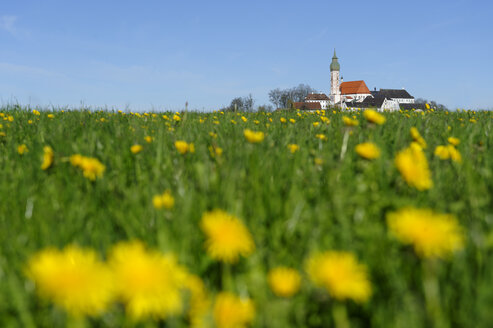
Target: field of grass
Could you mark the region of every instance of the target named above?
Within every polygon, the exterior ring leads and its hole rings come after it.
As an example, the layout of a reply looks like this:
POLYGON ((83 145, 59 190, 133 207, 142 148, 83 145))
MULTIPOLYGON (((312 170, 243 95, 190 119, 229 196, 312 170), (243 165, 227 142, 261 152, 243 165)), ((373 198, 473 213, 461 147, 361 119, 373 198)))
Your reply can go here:
MULTIPOLYGON (((151 250, 175 254, 178 263, 190 273, 199 276, 205 287, 207 300, 201 324, 205 327, 217 320, 216 295, 226 290, 254 304, 245 323, 230 327, 439 327, 491 327, 493 318, 493 113, 481 111, 385 113, 386 121, 382 125, 367 122, 362 112, 342 113, 334 111, 311 113, 294 111, 270 113, 155 113, 141 114, 79 110, 46 112, 4 107, 0 112, 0 327, 62 327, 68 325, 103 327, 141 326, 188 327, 191 323, 189 312, 192 296, 183 289, 180 313, 160 319, 152 316, 135 319, 126 314, 125 302, 117 299, 99 314, 86 317, 67 314, 63 307, 40 290, 27 271, 29 260, 37 253, 49 247, 60 249, 72 245, 94 250, 101 260, 106 261, 113 246, 120 242, 139 240, 151 250), (446 257, 424 257, 411 245, 401 242, 389 229, 387 215, 407 207, 422 208, 453 215, 462 228, 463 243, 446 257), (307 270, 307 261, 314 254, 326 251, 348 251, 365 267, 372 293, 365 300, 338 299, 331 290, 317 285, 307 270), (213 259, 204 245, 206 238, 200 224, 203 214, 215 209, 220 209, 238 218, 252 235, 255 249, 231 264, 213 259), (415 126, 428 145, 423 150, 431 173, 432 187, 419 190, 406 183, 395 164, 395 156, 414 141, 409 130, 415 126), (290 297, 278 297, 268 285, 268 271, 279 266, 294 268, 301 277, 300 290, 290 297), (103 173, 92 181, 70 162, 73 154, 95 158, 106 167, 103 173), (458 138, 461 142, 455 146, 463 160, 440 159, 434 152, 437 146, 449 144, 448 137, 458 138), (381 156, 371 161, 356 154, 355 146, 370 141, 378 146, 381 156), (155 208, 152 198, 167 190, 175 202, 170 208, 155 208), (257 143, 247 142, 244 129, 264 132, 264 139, 257 143), (44 146, 53 148, 53 161, 45 170, 41 169, 44 146), (180 153, 174 143, 180 140, 195 144, 193 152, 180 153), (360 123, 353 127, 344 125, 343 116, 353 117, 360 123), (133 154, 131 146, 142 145, 142 151, 133 154)), ((232 316, 238 316, 238 306, 232 306, 232 316)), ((341 273, 341 284, 349 278, 341 273)))

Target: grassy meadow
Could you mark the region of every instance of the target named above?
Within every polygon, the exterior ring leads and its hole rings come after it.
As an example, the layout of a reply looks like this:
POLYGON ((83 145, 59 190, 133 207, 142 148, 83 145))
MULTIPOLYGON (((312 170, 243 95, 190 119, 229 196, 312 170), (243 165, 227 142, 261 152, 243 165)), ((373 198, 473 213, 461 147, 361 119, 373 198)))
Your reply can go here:
MULTIPOLYGON (((0 327, 215 327, 492 327, 493 314, 493 113, 480 111, 383 113, 384 124, 369 123, 361 111, 343 113, 338 111, 254 113, 130 113, 80 110, 36 111, 26 108, 3 107, 0 114, 0 327), (92 250, 103 263, 107 262, 115 244, 140 240, 152 254, 174 254, 177 262, 189 274, 199 278, 203 288, 202 320, 193 319, 194 289, 180 288, 179 309, 171 315, 129 315, 126 300, 116 298, 95 315, 74 314, 61 303, 58 291, 40 292, 40 286, 29 272, 29 262, 36 254, 51 247, 61 251, 70 245, 92 250), (388 214, 410 207, 451 215, 460 226, 462 238, 446 256, 424 256, 410 243, 404 242, 389 229, 388 214), (314 279, 307 264, 313 255, 326 251, 346 251, 362 266, 371 289, 365 298, 338 297, 335 291, 314 279), (205 214, 217 208, 240 220, 251 236, 254 246, 240 255, 237 261, 221 261, 210 254, 201 220, 205 214), (432 185, 417 189, 408 183, 396 165, 395 156, 413 142, 411 127, 416 128, 426 145, 420 148, 428 164, 432 185), (281 297, 269 283, 268 273, 277 266, 295 269, 300 278, 299 287, 281 297), (105 168, 92 177, 74 163, 74 154, 95 158, 105 168), (449 144, 449 136, 461 141, 453 147, 462 159, 440 159, 435 147, 449 144), (379 148, 379 156, 369 160, 356 153, 355 146, 370 141, 379 148), (225 290, 238 296, 241 301, 222 308, 217 303, 218 295, 225 290), (245 129, 265 133, 256 140, 245 138, 245 129), (167 192, 169 200, 156 203, 155 196, 167 192), (359 125, 351 126, 343 117, 353 118, 359 125), (176 146, 176 141, 186 141, 183 147, 176 146), (51 146, 52 155, 46 153, 45 146, 51 146), (233 323, 242 315, 246 320, 233 323)), ((351 278, 343 271, 338 273, 342 287, 351 278)), ((275 283, 291 285, 291 279, 278 278, 275 283)))

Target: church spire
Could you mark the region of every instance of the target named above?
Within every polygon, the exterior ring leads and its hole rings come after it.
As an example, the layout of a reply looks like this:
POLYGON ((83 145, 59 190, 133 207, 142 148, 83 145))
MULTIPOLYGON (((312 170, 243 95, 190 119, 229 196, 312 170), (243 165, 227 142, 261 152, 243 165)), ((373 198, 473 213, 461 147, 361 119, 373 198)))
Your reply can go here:
POLYGON ((330 65, 330 71, 340 71, 340 66, 338 62, 338 59, 336 55, 336 51, 334 47, 334 54, 332 58, 332 61, 330 65))

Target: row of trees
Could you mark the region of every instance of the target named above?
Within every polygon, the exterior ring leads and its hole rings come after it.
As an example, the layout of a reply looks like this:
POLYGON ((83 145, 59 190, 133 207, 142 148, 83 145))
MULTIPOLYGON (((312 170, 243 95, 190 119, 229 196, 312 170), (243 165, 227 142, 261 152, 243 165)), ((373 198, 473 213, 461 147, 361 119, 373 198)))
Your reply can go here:
POLYGON ((309 94, 313 92, 318 92, 312 88, 308 85, 303 84, 299 84, 298 86, 291 88, 285 89, 281 89, 277 88, 270 91, 268 95, 269 95, 269 100, 273 103, 276 108, 286 108, 290 107, 290 103, 295 102, 300 102, 304 101, 305 97, 309 94))

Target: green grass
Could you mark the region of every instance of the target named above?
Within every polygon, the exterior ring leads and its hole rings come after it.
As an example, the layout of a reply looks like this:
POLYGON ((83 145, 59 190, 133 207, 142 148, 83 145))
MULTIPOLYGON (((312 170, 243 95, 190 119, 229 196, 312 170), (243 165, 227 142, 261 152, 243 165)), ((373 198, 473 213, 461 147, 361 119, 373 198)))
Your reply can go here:
MULTIPOLYGON (((183 113, 180 123, 172 120, 173 113, 141 115, 82 111, 52 112, 54 119, 43 111, 39 117, 26 109, 2 108, 0 122, 5 136, 0 136, 0 327, 65 326, 65 316, 62 311, 37 296, 35 286, 23 274, 27 258, 47 246, 63 247, 72 244, 93 248, 103 257, 117 241, 138 239, 155 249, 174 252, 182 264, 201 277, 213 295, 221 289, 221 268, 205 254, 203 234, 198 224, 204 212, 219 207, 242 219, 252 233, 256 246, 255 253, 232 267, 235 289, 248 294, 255 302, 257 311, 253 327, 332 327, 332 299, 311 284, 304 270, 305 259, 316 250, 347 250, 355 253, 360 261, 368 266, 374 293, 365 305, 346 302, 352 327, 431 327, 426 311, 422 283, 422 264, 411 248, 403 245, 389 235, 385 220, 386 213, 406 206, 426 207, 456 216, 466 232, 466 248, 448 260, 441 261, 438 272, 442 309, 451 327, 489 327, 493 320, 493 114, 489 112, 442 112, 385 114, 387 122, 381 126, 370 125, 356 112, 360 125, 351 129, 345 155, 341 160, 341 149, 345 131, 341 113, 327 112, 331 124, 312 125, 320 115, 294 112, 262 113, 242 113, 248 120, 245 124, 236 113, 183 113), (416 126, 428 144, 426 151, 435 187, 422 193, 407 186, 394 165, 395 154, 411 142, 409 128, 416 126), (293 266, 303 274, 301 293, 288 300, 274 297, 265 280, 268 270, 278 265, 293 266), (106 167, 104 178, 91 182, 67 161, 75 153, 98 158, 106 167), (446 144, 449 136, 459 137, 463 163, 441 161, 432 154, 436 146, 446 144), (382 151, 381 157, 373 161, 362 160, 354 151, 356 144, 372 140, 382 151), (172 210, 156 210, 152 205, 152 196, 170 189, 177 202, 172 210), (55 164, 46 171, 40 170, 42 148, 49 144, 55 151, 55 164), (242 134, 245 128, 267 133, 264 142, 249 145, 242 134), (173 145, 177 139, 195 143, 195 154, 180 155, 173 145), (213 158, 208 149, 212 144, 224 150, 223 156, 213 158), (143 144, 144 150, 135 156, 129 149, 135 143, 143 144), (22 156, 16 152, 19 144, 26 144, 30 151, 22 156), (300 150, 292 155, 286 146, 291 143, 299 144, 300 150), (296 123, 281 124, 280 117, 294 118, 296 123), (328 142, 314 138, 318 133, 326 134, 328 142), (144 141, 146 135, 155 137, 151 144, 144 141), (323 165, 314 165, 314 158, 322 158, 323 165), (170 121, 163 119, 161 114, 168 114, 170 121), (217 132, 216 140, 208 132, 217 132)), ((91 326, 120 326, 126 322, 120 306, 106 314, 88 321, 91 326)), ((186 320, 179 318, 160 325, 172 327, 187 327, 186 320)))

